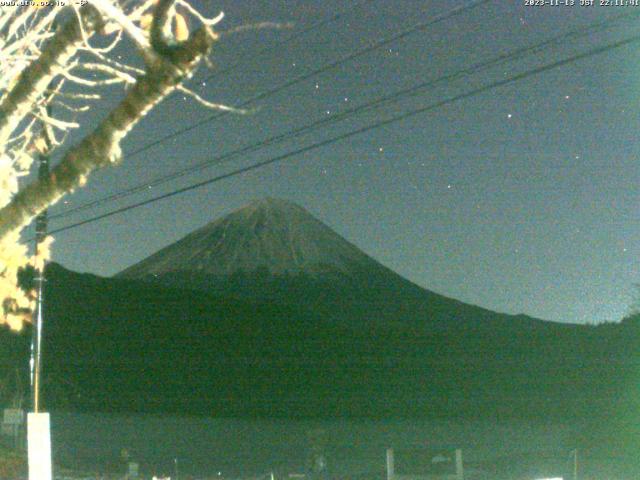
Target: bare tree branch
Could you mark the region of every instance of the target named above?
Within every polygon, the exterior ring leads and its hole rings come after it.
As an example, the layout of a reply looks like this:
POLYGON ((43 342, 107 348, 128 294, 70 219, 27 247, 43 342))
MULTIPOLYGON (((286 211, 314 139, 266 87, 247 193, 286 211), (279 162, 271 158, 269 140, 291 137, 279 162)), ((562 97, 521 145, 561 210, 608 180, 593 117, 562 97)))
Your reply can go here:
POLYGON ((0 210, 0 238, 23 227, 30 222, 33 217, 67 193, 72 191, 86 180, 87 175, 94 170, 118 162, 121 156, 120 142, 137 122, 152 108, 170 93, 191 73, 201 59, 208 53, 215 38, 204 26, 189 40, 181 44, 179 49, 172 50, 168 61, 163 58, 149 69, 145 75, 140 76, 121 102, 95 130, 69 151, 52 171, 48 179, 44 181, 36 181, 20 190, 8 205, 0 210))
MULTIPOLYGON (((52 79, 63 70, 63 66, 73 57, 83 40, 82 28, 76 18, 68 21, 66 25, 49 42, 39 58, 23 71, 14 87, 4 98, 0 105, 0 155, 4 150, 7 140, 23 118, 32 110, 39 98, 49 85, 52 79)), ((101 25, 101 18, 98 12, 92 6, 88 5, 81 9, 81 15, 85 22, 84 31, 93 31, 101 25)))
POLYGON ((177 86, 177 90, 182 92, 189 96, 195 100, 200 104, 210 109, 233 113, 240 114, 245 114, 249 113, 249 110, 236 108, 222 104, 211 102, 203 98, 195 92, 188 88, 183 85, 177 86))
MULTIPOLYGON (((121 158, 120 142, 149 110, 178 88, 205 107, 246 113, 205 99, 181 84, 191 76, 201 61, 206 62, 211 46, 219 37, 211 28, 222 19, 223 13, 211 19, 201 14, 184 0, 89 0, 89 5, 79 9, 70 4, 48 8, 0 9, 0 322, 18 330, 29 321, 34 299, 32 293, 22 291, 18 284, 18 272, 28 264, 43 266, 44 256, 34 257, 20 240, 20 232, 36 215, 85 182, 92 171, 118 162, 121 158), (124 98, 98 125, 95 129, 67 151, 48 177, 22 186, 22 179, 31 171, 35 157, 58 147, 65 142, 70 131, 82 124, 78 117, 100 98, 100 87, 112 83, 125 84, 124 98), (144 61, 143 69, 128 64, 112 51, 124 36, 133 41, 144 61), (58 14, 66 9, 76 12, 56 31, 53 26, 58 14), (190 15, 203 25, 196 33, 190 32, 184 15, 190 15), (52 104, 62 106, 53 115, 47 107, 52 104), (90 44, 97 32, 103 39, 90 44), (84 78, 83 72, 91 72, 91 78, 84 78)), ((270 23, 248 28, 273 27, 270 23)))

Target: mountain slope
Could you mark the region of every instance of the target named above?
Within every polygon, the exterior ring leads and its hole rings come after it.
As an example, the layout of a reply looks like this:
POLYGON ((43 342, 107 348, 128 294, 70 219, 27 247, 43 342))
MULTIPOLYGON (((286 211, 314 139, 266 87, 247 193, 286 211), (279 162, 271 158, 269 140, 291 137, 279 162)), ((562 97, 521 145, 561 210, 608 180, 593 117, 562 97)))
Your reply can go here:
MULTIPOLYGON (((354 328, 333 322, 318 313, 273 302, 265 303, 212 295, 205 292, 159 286, 145 282, 81 275, 51 264, 48 274, 43 354, 45 408, 97 411, 176 413, 221 416, 375 416, 542 418, 570 419, 574 417, 607 416, 616 410, 628 411, 636 396, 623 397, 629 386, 637 384, 637 331, 620 324, 600 329, 583 327, 563 328, 544 322, 536 329, 521 321, 482 331, 460 328, 443 331, 417 330, 404 326, 369 325, 365 328, 354 328)), ((19 337, 0 330, 0 345, 9 356, 0 365, 3 379, 14 374, 15 365, 28 366, 28 331, 19 337)))
POLYGON ((242 272, 252 272, 265 269, 274 275, 305 273, 311 275, 322 274, 333 271, 347 274, 355 269, 370 268, 377 263, 299 206, 284 200, 268 198, 253 203, 205 226, 139 263, 121 272, 118 276, 125 278, 140 278, 146 276, 160 275, 181 270, 216 276, 224 276, 242 272))
POLYGON ((167 286, 200 289, 213 294, 294 305, 313 311, 324 317, 360 328, 364 324, 399 325, 433 329, 464 328, 496 328, 513 323, 521 323, 536 327, 543 321, 524 316, 502 315, 440 295, 417 286, 373 259, 299 206, 284 200, 266 198, 252 203, 199 229, 120 273, 115 277, 143 280, 167 286))
MULTIPOLYGON (((615 409, 628 409, 636 397, 624 393, 638 381, 637 360, 638 329, 626 324, 600 328, 552 323, 521 316, 499 314, 426 291, 385 268, 300 209, 285 202, 267 200, 213 223, 112 279, 74 273, 54 264, 49 266, 44 343, 45 397, 52 408, 112 411, 176 412, 210 415, 321 416, 326 415, 476 417, 483 416, 556 418, 607 416, 615 409)), ((9 338, 0 330, 0 353, 5 353, 4 375, 12 374, 11 362, 27 365, 28 335, 9 338)))
MULTIPOLYGON (((638 351, 640 329, 638 319, 600 327, 559 324, 526 317, 500 314, 430 292, 402 278, 363 253, 300 208, 286 202, 267 200, 251 205, 205 227, 112 278, 77 274, 52 263, 47 272, 43 359, 46 408, 91 411, 148 412, 227 416, 312 417, 327 416, 479 418, 573 421, 578 418, 592 423, 586 442, 597 442, 595 431, 635 453, 640 445, 640 432, 626 426, 639 424, 637 386, 640 382, 638 351)), ((15 364, 24 366, 22 385, 26 385, 29 332, 17 336, 0 329, 0 386, 15 373, 15 364)))

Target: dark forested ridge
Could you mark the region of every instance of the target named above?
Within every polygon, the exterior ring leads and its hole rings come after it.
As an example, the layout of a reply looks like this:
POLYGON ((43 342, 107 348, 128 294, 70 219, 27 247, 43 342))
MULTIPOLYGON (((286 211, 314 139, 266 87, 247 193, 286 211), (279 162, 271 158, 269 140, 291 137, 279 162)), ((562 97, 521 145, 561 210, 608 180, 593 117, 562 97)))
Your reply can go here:
MULTIPOLYGON (((108 279, 73 273, 55 264, 49 267, 44 352, 46 402, 52 408, 117 411, 173 412, 208 415, 321 416, 347 415, 368 416, 494 416, 498 418, 527 417, 580 417, 632 408, 638 383, 638 323, 630 318, 626 323, 592 327, 560 324, 487 312, 475 323, 463 313, 457 323, 454 311, 446 313, 455 326, 433 329, 428 316, 422 325, 415 319, 409 323, 366 322, 363 318, 350 318, 348 309, 339 317, 303 309, 299 302, 250 301, 241 298, 120 279, 108 279)), ((3 332, 2 351, 4 372, 15 362, 27 364, 27 332, 21 336, 3 332)))
MULTIPOLYGON (((264 200, 217 220, 110 279, 75 273, 51 263, 47 272, 43 357, 44 373, 44 403, 51 410, 169 413, 216 416, 323 417, 403 417, 588 422, 588 442, 640 448, 637 426, 640 422, 640 318, 635 315, 618 324, 590 326, 549 322, 521 315, 500 314, 420 288, 369 257, 299 207, 282 201, 264 200)), ((29 331, 18 335, 0 329, 0 363, 5 404, 11 396, 18 366, 23 390, 27 382, 29 331)))

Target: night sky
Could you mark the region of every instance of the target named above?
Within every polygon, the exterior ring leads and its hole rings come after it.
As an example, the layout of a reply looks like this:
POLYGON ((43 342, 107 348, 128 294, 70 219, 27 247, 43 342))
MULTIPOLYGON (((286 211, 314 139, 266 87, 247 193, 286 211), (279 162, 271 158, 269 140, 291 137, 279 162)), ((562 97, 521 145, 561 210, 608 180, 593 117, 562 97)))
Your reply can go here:
MULTIPOLYGON (((640 41, 535 75, 244 174, 56 235, 52 259, 71 269, 110 276, 218 217, 259 198, 272 195, 297 202, 370 255, 415 283, 444 295, 501 312, 523 313, 549 320, 581 323, 620 319, 630 310, 639 280, 640 226, 638 222, 640 130, 640 41)), ((213 113, 178 92, 157 108, 125 139, 123 165, 94 174, 86 187, 51 209, 52 215, 189 166, 352 107, 592 23, 626 13, 639 15, 577 39, 568 39, 500 66, 427 89, 402 101, 323 127, 308 134, 101 206, 51 221, 51 228, 57 228, 266 159, 526 71, 639 33, 640 6, 525 6, 525 0, 496 0, 399 40, 254 103, 260 110, 250 115, 227 115, 129 158, 126 154, 213 113)), ((227 14, 219 29, 262 21, 294 22, 292 30, 261 30, 224 37, 213 49, 214 70, 201 69, 188 84, 207 99, 234 105, 384 38, 470 2, 448 0, 343 2, 322 0, 260 2, 229 0, 194 2, 200 10, 212 17, 221 9, 227 14), (288 42, 289 35, 343 11, 340 19, 288 42), (281 42, 275 49, 259 54, 255 53, 281 42), (216 76, 216 69, 233 69, 216 76)), ((84 122, 89 129, 123 92, 114 88, 84 122)), ((133 52, 122 49, 123 60, 133 52)))

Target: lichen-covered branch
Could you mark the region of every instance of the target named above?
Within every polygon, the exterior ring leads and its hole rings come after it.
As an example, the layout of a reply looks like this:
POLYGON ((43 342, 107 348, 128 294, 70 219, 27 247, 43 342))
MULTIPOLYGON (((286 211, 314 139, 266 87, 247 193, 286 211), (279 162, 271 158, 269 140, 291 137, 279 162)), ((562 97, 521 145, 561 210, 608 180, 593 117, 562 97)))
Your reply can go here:
MULTIPOLYGON (((117 0, 89 0, 89 5, 80 9, 71 4, 42 9, 32 8, 0 10, 0 322, 18 330, 29 320, 34 300, 33 292, 24 292, 18 285, 19 270, 30 264, 42 268, 51 238, 39 245, 37 258, 30 256, 26 247, 20 240, 20 233, 37 215, 64 195, 83 184, 91 171, 120 161, 120 142, 142 117, 190 76, 218 37, 211 29, 223 16, 207 19, 182 0, 179 6, 203 25, 193 36, 183 15, 175 11, 174 0, 137 0, 129 11, 117 0), (89 104, 101 99, 100 91, 102 85, 120 82, 128 87, 121 102, 81 141, 69 149, 47 178, 23 186, 20 179, 30 172, 35 155, 60 147, 69 131, 83 123, 78 117, 89 108, 89 104), (142 69, 110 57, 114 47, 124 36, 133 41, 144 61, 142 69), (105 39, 113 35, 106 45, 99 40, 93 45, 89 42, 98 33, 105 39), (60 28, 53 28, 56 18, 68 18, 60 28), (58 16, 65 9, 75 11, 75 15, 58 16), (59 141, 54 138, 54 130, 64 134, 59 141), (49 105, 59 105, 53 115, 49 105), (86 62, 86 55, 91 55, 94 61, 86 62)), ((226 108, 200 98, 194 93, 191 97, 209 108, 226 108)))
POLYGON ((201 59, 208 53, 216 37, 204 26, 188 40, 180 44, 180 48, 172 49, 169 57, 163 53, 153 65, 148 65, 148 71, 139 77, 121 102, 100 124, 95 130, 65 154, 62 160, 52 171, 48 179, 34 182, 20 190, 8 205, 0 210, 0 239, 20 229, 29 223, 33 217, 64 195, 83 183, 91 171, 120 161, 120 142, 139 120, 152 108, 176 88, 187 76, 191 74, 201 59))
POLYGON ((0 156, 5 150, 7 142, 22 120, 35 106, 54 78, 64 70, 66 64, 75 54, 83 42, 83 27, 85 34, 93 31, 101 25, 102 20, 98 11, 92 5, 87 5, 81 9, 81 16, 84 22, 82 27, 77 19, 69 20, 64 26, 46 45, 39 58, 22 71, 13 87, 4 97, 0 103, 0 156))

